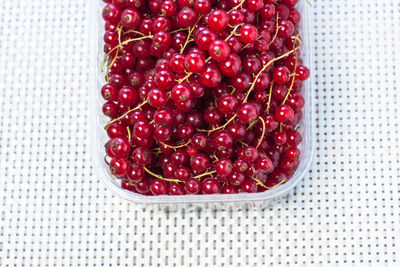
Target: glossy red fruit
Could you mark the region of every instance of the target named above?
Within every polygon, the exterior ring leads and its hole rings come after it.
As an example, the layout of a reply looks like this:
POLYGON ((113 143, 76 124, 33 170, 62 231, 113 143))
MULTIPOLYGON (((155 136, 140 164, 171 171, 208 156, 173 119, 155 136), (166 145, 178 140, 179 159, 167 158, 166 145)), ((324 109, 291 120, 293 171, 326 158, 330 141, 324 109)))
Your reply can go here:
POLYGON ((250 124, 251 123, 257 119, 259 114, 258 113, 257 109, 254 104, 246 103, 241 105, 240 105, 238 109, 237 115, 240 120, 241 121, 246 124, 250 124))
POLYGON ((294 118, 294 112, 292 108, 288 105, 282 105, 278 107, 275 112, 275 117, 277 121, 283 123, 287 124, 291 124, 293 122, 294 118))
POLYGON ((198 194, 200 190, 201 185, 200 184, 199 180, 194 178, 191 178, 185 182, 184 188, 186 193, 189 194, 198 194))
POLYGON ((220 186, 219 182, 215 179, 211 178, 206 178, 201 184, 201 190, 203 194, 214 194, 219 193, 221 187, 220 186))
POLYGON ((225 29, 228 25, 229 21, 229 16, 227 12, 223 10, 219 9, 218 9, 214 11, 208 16, 208 18, 207 22, 209 27, 213 30, 217 31, 221 31, 225 29))
POLYGON ((122 13, 121 15, 120 22, 122 26, 129 30, 132 30, 137 28, 140 22, 140 14, 137 10, 133 9, 125 9, 122 13))
POLYGON ((117 177, 125 177, 128 173, 130 169, 130 164, 128 159, 123 157, 115 157, 110 161, 110 165, 109 165, 111 172, 111 174, 117 177))
POLYGON ((137 147, 132 153, 132 162, 142 166, 147 165, 151 162, 152 158, 151 150, 146 147, 137 147))
POLYGON ((223 40, 214 40, 209 46, 208 52, 211 58, 219 62, 225 60, 229 56, 230 52, 230 48, 228 44, 223 40))
POLYGON ((167 186, 166 182, 160 179, 154 179, 150 184, 150 190, 153 195, 162 195, 167 193, 167 186))
POLYGON ((130 146, 129 142, 126 138, 122 137, 117 137, 113 139, 112 139, 109 145, 110 145, 110 150, 113 154, 114 155, 118 157, 127 157, 130 151, 130 146))

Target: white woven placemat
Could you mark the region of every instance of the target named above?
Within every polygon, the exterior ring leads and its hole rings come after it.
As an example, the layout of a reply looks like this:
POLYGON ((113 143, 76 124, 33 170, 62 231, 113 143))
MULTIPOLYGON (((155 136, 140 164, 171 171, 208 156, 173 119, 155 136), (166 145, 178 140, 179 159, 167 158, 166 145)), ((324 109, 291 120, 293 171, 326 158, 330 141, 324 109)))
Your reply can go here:
POLYGON ((90 18, 90 12, 95 12, 87 0, 46 1, 42 0, 0 1, 0 266, 187 266, 266 266, 272 264, 390 266, 400 266, 400 151, 399 147, 400 103, 400 4, 398 0, 357 0, 313 1, 313 47, 315 63, 312 73, 315 77, 317 149, 312 167, 302 184, 283 202, 262 211, 214 211, 165 213, 149 208, 139 208, 120 199, 106 189, 92 167, 89 143, 89 80, 94 78, 95 61, 90 56, 90 18))

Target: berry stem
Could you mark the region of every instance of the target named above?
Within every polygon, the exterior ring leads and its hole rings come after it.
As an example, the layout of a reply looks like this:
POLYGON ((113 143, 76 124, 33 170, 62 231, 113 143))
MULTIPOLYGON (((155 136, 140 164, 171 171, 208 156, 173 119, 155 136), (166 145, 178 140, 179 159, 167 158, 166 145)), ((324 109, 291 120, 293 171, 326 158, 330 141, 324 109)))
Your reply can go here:
MULTIPOLYGON (((287 100, 287 99, 289 96, 293 87, 296 75, 296 72, 298 64, 298 58, 296 53, 295 56, 295 64, 293 73, 293 77, 291 83, 291 84, 285 97, 282 103, 283 106, 287 100)), ((296 36, 296 40, 299 40, 298 36, 296 36)))
POLYGON ((122 25, 119 24, 116 30, 117 30, 118 35, 118 39, 119 47, 123 48, 121 42, 122 25))
POLYGON ((128 141, 130 145, 131 143, 131 134, 129 126, 126 127, 128 135, 128 141))
POLYGON ((124 34, 133 33, 138 34, 142 36, 147 36, 141 32, 134 30, 128 30, 128 31, 121 33, 124 34))
POLYGON ((187 146, 191 141, 192 140, 189 140, 185 143, 180 145, 174 146, 169 145, 164 143, 160 141, 158 141, 159 143, 166 147, 174 149, 174 150, 180 148, 187 146))
POLYGON ((105 163, 108 165, 110 165, 110 163, 111 162, 107 161, 107 157, 109 156, 105 155, 104 158, 105 163))
POLYGON ((300 48, 301 44, 301 42, 299 38, 297 37, 291 37, 296 39, 299 40, 299 45, 294 48, 290 51, 278 57, 277 57, 270 61, 266 64, 263 67, 256 76, 252 83, 251 82, 251 87, 249 88, 244 100, 243 103, 246 103, 248 98, 250 94, 254 88, 257 80, 263 71, 264 72, 267 68, 267 67, 276 61, 277 61, 285 57, 286 57, 300 48))
POLYGON ((241 26, 245 24, 243 23, 239 23, 241 24, 238 24, 234 27, 229 36, 225 38, 225 42, 226 42, 235 34, 237 29, 241 26))
POLYGON ((133 111, 139 109, 144 105, 147 104, 147 101, 145 101, 143 102, 134 108, 129 110, 119 117, 108 122, 107 123, 105 127, 106 130, 107 128, 107 126, 110 125, 110 124, 120 120, 128 114, 133 111))
POLYGON ((246 0, 242 0, 238 5, 234 7, 226 13, 228 13, 228 14, 233 11, 237 9, 241 8, 245 1, 246 0))
POLYGON ((177 183, 184 182, 177 179, 171 179, 163 177, 154 173, 144 166, 143 167, 143 168, 146 172, 152 176, 160 179, 163 180, 170 182, 174 182, 177 183))
POLYGON ((275 40, 277 36, 279 29, 280 28, 278 24, 279 24, 279 13, 277 13, 276 16, 276 22, 275 29, 276 27, 275 33, 273 37, 269 43, 270 46, 275 40))
MULTIPOLYGON (((126 44, 130 43, 131 42, 145 39, 149 38, 153 38, 153 35, 150 35, 146 36, 130 39, 124 41, 119 45, 116 46, 107 53, 104 58, 101 64, 101 70, 103 73, 104 65, 108 57, 111 53, 117 49, 118 49, 116 56, 118 55, 119 49, 121 47, 126 44)), ((116 60, 116 57, 115 58, 116 60)))
POLYGON ((264 119, 260 116, 259 119, 261 120, 263 128, 262 133, 261 137, 260 135, 260 140, 259 140, 257 145, 256 148, 257 150, 260 145, 263 139, 264 139, 266 127, 264 119))
POLYGON ((268 101, 267 107, 265 113, 268 114, 269 112, 272 95, 272 93, 274 82, 275 81, 272 81, 270 87, 268 101))
POLYGON ((203 16, 199 16, 199 17, 194 25, 189 28, 188 35, 185 42, 180 51, 181 55, 185 49, 191 38, 191 36, 198 23, 202 17, 203 16))
POLYGON ((287 180, 286 178, 282 179, 279 183, 271 187, 268 187, 265 185, 259 180, 257 178, 251 177, 251 180, 252 178, 255 182, 256 180, 257 185, 259 185, 267 189, 272 189, 286 182, 287 180))
POLYGON ((207 172, 193 177, 193 178, 198 179, 205 176, 214 174, 215 173, 216 173, 215 169, 214 171, 207 172))

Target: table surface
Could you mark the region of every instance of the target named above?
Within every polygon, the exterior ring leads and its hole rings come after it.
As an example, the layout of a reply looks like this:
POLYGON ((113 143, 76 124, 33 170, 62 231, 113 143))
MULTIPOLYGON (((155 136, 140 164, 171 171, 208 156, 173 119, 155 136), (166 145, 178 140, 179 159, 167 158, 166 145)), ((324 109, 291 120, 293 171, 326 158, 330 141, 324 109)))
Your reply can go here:
POLYGON ((315 98, 316 150, 314 161, 303 182, 281 203, 262 210, 223 211, 161 212, 151 207, 138 207, 114 196, 95 174, 90 154, 89 103, 89 80, 94 78, 95 61, 91 55, 91 12, 95 12, 90 1, 80 0, 46 1, 36 0, 18 0, 0 2, 0 197, 0 266, 140 266, 217 266, 318 265, 400 266, 399 202, 400 182, 399 116, 400 90, 400 4, 398 0, 357 0, 313 1, 311 22, 314 33, 312 41, 315 98))

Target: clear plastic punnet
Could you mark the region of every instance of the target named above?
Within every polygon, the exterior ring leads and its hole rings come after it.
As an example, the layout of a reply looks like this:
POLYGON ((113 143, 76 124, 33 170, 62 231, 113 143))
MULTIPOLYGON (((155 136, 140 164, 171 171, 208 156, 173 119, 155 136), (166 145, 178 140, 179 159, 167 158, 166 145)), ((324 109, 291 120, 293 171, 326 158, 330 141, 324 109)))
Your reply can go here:
POLYGON ((96 80, 90 91, 92 101, 91 104, 91 142, 94 165, 98 174, 108 188, 122 198, 136 204, 147 205, 153 204, 159 205, 163 208, 196 207, 226 208, 263 207, 280 200, 284 196, 288 194, 305 176, 312 160, 314 147, 313 125, 314 121, 313 116, 313 91, 311 87, 313 84, 313 77, 312 72, 313 68, 312 55, 310 48, 310 42, 312 34, 309 20, 311 8, 304 0, 300 0, 297 7, 302 16, 302 19, 299 26, 300 34, 302 40, 301 53, 303 64, 311 70, 311 74, 308 80, 303 84, 303 95, 305 99, 305 105, 303 109, 303 118, 299 126, 303 139, 299 147, 301 151, 300 163, 292 178, 285 183, 263 192, 255 193, 222 194, 204 195, 190 195, 172 196, 168 195, 154 196, 146 196, 128 191, 121 188, 120 179, 111 175, 109 168, 104 159, 105 154, 104 145, 108 139, 104 126, 107 122, 107 118, 103 115, 101 107, 104 102, 100 93, 100 88, 106 83, 105 76, 100 67, 104 56, 103 46, 104 22, 101 15, 104 5, 104 1, 97 1, 98 5, 96 9, 97 16, 91 16, 98 19, 92 24, 97 26, 97 31, 93 31, 94 37, 97 44, 96 54, 97 62, 97 73, 96 80))

